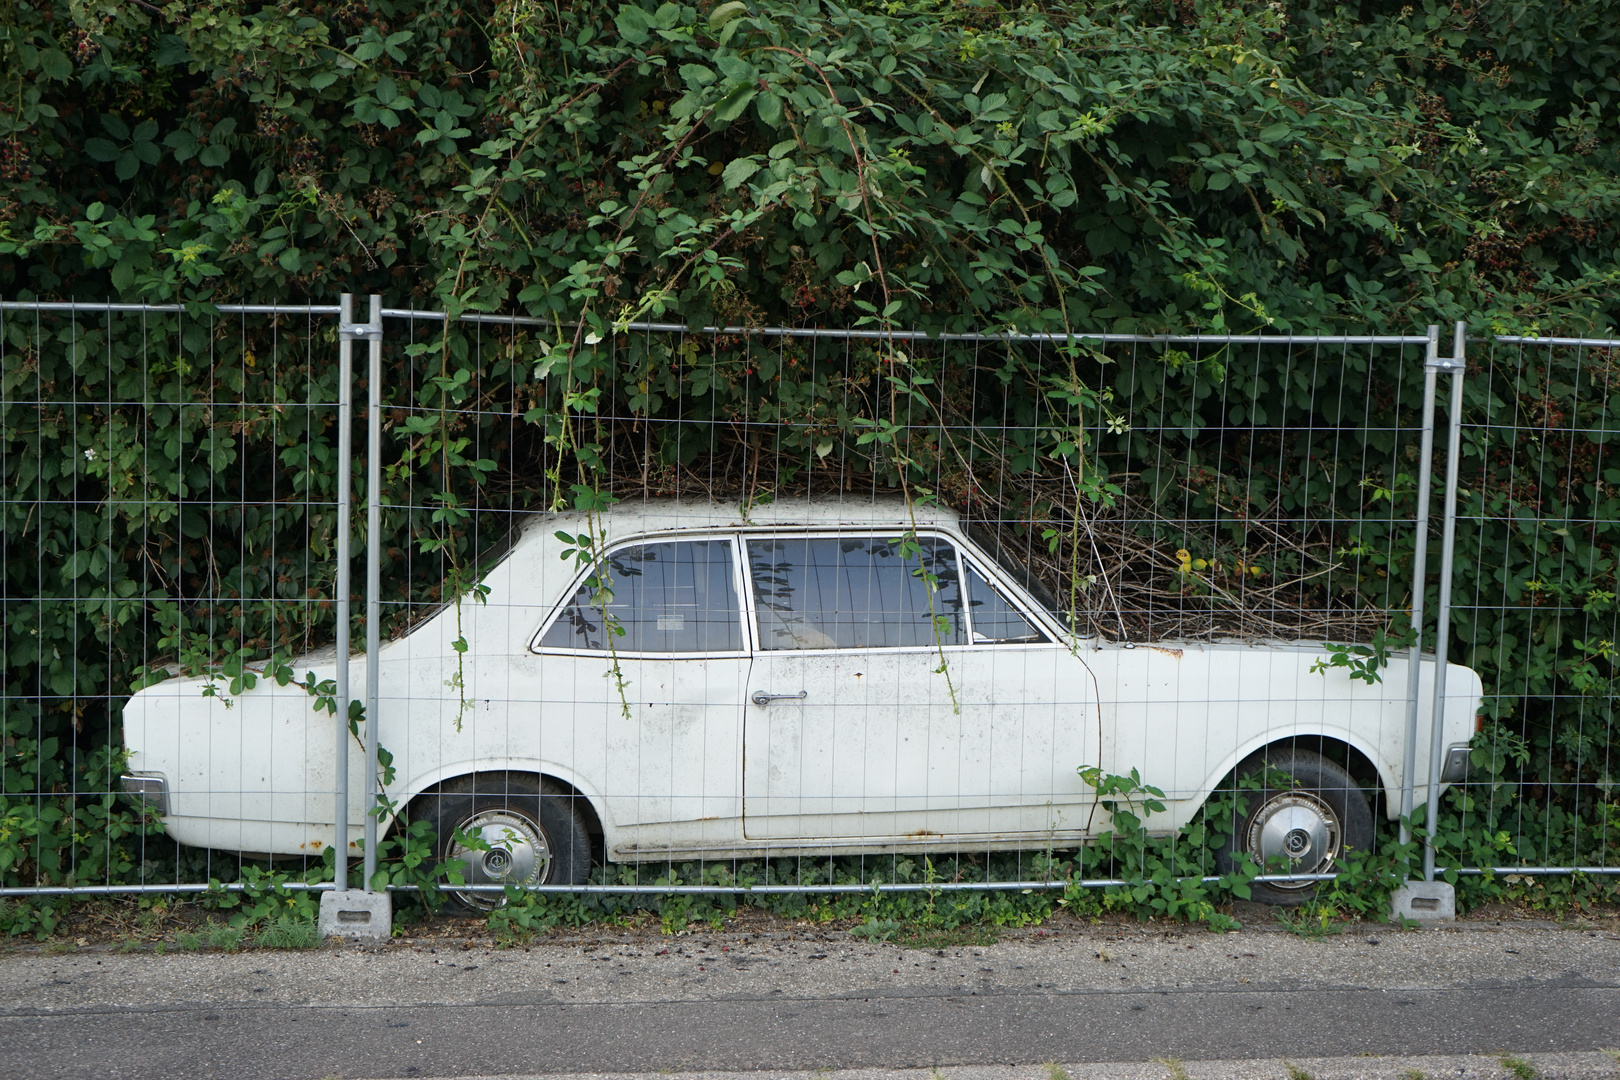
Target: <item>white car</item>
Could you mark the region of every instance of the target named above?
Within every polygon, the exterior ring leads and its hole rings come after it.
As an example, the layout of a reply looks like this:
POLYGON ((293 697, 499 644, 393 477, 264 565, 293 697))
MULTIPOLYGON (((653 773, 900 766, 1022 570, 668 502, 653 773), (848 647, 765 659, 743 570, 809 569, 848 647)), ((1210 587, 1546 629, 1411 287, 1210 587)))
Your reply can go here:
MULTIPOLYGON (((435 822, 443 856, 464 858, 468 883, 582 883, 595 849, 614 862, 799 854, 1072 847, 1108 828, 1108 815, 1078 769, 1140 776, 1168 796, 1149 826, 1168 831, 1187 823, 1224 778, 1281 768, 1296 780, 1253 797, 1222 865, 1244 852, 1303 873, 1325 872, 1345 849, 1371 845, 1373 816, 1359 777, 1381 790, 1390 816, 1399 808, 1407 715, 1405 659, 1392 660, 1379 686, 1351 680, 1342 668, 1313 674, 1319 644, 1126 644, 1075 637, 1024 572, 973 541, 952 513, 888 500, 784 500, 748 508, 662 500, 618 505, 599 515, 535 515, 485 581, 488 599, 460 601, 461 656, 455 605, 380 648, 380 741, 397 767, 387 799, 435 822), (578 535, 592 535, 604 561, 568 555, 578 535), (484 839, 468 848, 454 842, 455 830, 484 839)), ((179 677, 141 690, 123 712, 133 790, 156 805, 171 837, 189 845, 265 855, 316 855, 334 841, 333 719, 300 688, 266 680, 234 698, 204 695, 205 680, 179 677)), ((1473 670, 1451 665, 1444 713, 1447 781, 1460 778, 1483 687, 1473 670)), ((1423 664, 1416 799, 1425 799, 1433 661, 1423 664)), ((350 837, 357 837, 375 797, 363 791, 360 753, 351 754, 350 837)), ((331 655, 296 661, 297 675, 333 676, 331 655)), ((1259 891, 1284 902, 1305 892, 1283 884, 1259 891)), ((364 658, 354 658, 350 687, 365 686, 364 658)), ((469 891, 464 900, 489 906, 497 897, 469 891)))

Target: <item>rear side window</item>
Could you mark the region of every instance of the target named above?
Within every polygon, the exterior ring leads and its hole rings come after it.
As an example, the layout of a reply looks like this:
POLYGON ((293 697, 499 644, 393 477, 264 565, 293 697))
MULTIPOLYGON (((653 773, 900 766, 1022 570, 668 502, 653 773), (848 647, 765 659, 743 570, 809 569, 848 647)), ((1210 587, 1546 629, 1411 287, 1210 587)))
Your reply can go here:
POLYGON ((730 542, 723 540, 700 540, 633 545, 615 550, 593 572, 539 642, 541 648, 608 650, 610 632, 614 651, 633 653, 707 653, 736 651, 742 648, 740 617, 733 576, 730 542))
POLYGON ((748 540, 747 549, 762 648, 771 650, 842 648, 910 647, 965 644, 960 578, 956 554, 949 542, 923 537, 913 544, 871 537, 833 537, 748 540))

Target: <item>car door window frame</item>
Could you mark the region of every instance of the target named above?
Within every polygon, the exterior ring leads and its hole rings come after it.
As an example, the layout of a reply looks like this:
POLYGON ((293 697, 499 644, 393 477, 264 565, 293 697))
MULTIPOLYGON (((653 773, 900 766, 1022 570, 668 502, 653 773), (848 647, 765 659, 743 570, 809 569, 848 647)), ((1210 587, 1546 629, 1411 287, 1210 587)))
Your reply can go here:
POLYGON ((962 568, 964 606, 967 612, 967 635, 974 648, 1026 648, 1052 645, 1056 642, 1051 632, 1012 591, 990 572, 984 559, 969 552, 964 556, 959 549, 958 560, 962 568), (1001 600, 1041 636, 1041 640, 1023 640, 1013 639, 978 641, 974 639, 973 600, 968 570, 972 572, 999 596, 1001 600))
POLYGON ((643 650, 574 648, 542 645, 544 639, 558 619, 564 617, 585 581, 596 569, 596 562, 578 570, 570 580, 563 594, 531 637, 528 650, 532 654, 634 659, 700 660, 745 657, 754 652, 752 622, 744 608, 748 603, 744 589, 748 575, 742 561, 744 550, 737 534, 730 531, 701 530, 691 532, 646 534, 613 541, 604 550, 604 560, 625 549, 652 544, 717 541, 726 542, 730 555, 733 593, 736 604, 732 613, 739 621, 739 648, 734 650, 708 651, 647 651, 643 650))

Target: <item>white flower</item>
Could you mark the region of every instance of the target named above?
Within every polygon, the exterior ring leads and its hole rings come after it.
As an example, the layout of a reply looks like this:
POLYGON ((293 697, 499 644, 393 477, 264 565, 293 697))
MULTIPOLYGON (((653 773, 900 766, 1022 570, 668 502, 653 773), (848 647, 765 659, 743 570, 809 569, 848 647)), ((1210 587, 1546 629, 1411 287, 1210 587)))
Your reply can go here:
POLYGON ((93 448, 84 450, 85 459, 89 461, 94 461, 97 455, 95 450, 93 448))

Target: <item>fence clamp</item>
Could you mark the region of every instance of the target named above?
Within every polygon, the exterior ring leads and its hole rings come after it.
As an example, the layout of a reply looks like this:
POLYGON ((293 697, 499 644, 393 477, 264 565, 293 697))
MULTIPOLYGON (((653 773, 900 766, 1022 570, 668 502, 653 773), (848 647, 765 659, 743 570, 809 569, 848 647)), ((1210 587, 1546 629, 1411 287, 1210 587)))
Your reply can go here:
POLYGON ((1466 361, 1453 357, 1436 357, 1425 360, 1425 369, 1441 373, 1459 373, 1466 370, 1466 361))
POLYGON ((366 323, 340 323, 338 330, 340 337, 345 337, 357 340, 365 340, 373 338, 381 339, 382 331, 381 326, 376 326, 366 323))

